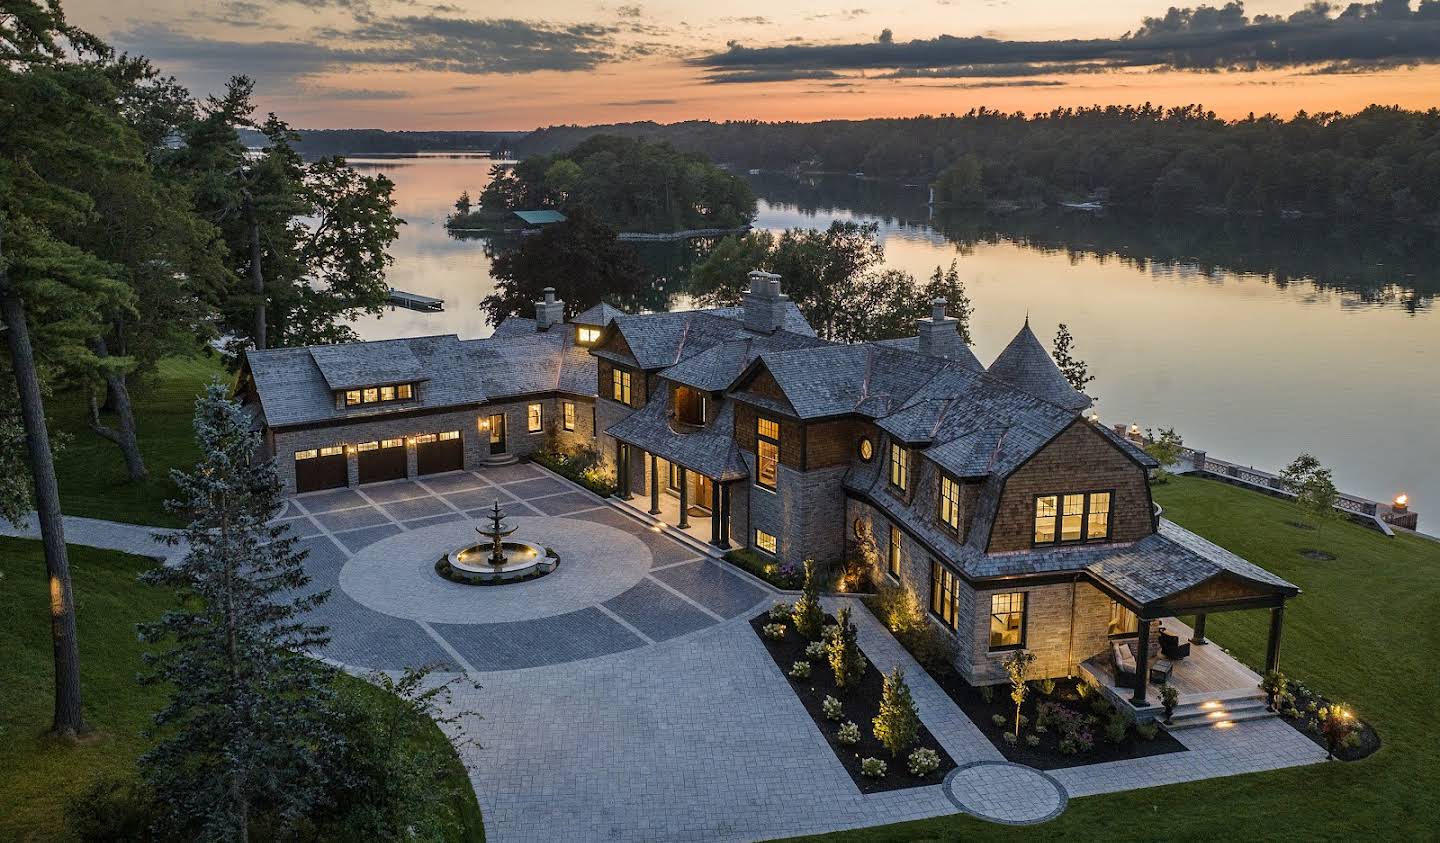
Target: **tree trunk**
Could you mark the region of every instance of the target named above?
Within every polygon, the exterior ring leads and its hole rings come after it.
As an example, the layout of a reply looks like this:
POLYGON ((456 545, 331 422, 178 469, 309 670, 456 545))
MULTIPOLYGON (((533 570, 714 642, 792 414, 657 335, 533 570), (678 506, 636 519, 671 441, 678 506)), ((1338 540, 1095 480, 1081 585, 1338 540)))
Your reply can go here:
POLYGON ((262 254, 260 230, 254 207, 253 198, 246 192, 244 206, 249 229, 250 249, 250 270, 251 292, 256 298, 254 320, 254 338, 255 347, 262 350, 267 348, 267 336, 266 315, 267 305, 262 264, 262 254))
MULTIPOLYGON (((130 481, 144 480, 148 475, 139 447, 131 401, 123 375, 111 374, 106 376, 107 402, 112 403, 117 416, 119 430, 113 429, 101 424, 93 393, 88 396, 90 405, 92 431, 118 445, 125 461, 130 481)), ((109 356, 106 340, 102 337, 95 340, 94 345, 97 356, 103 359, 109 356)))
POLYGON ((45 422, 42 396, 22 300, 10 283, 4 264, 0 260, 0 314, 7 328, 5 332, 20 401, 34 488, 34 495, 49 583, 50 609, 55 676, 55 692, 52 732, 60 737, 73 737, 87 730, 82 711, 78 648, 72 587, 59 497, 48 433, 45 422))

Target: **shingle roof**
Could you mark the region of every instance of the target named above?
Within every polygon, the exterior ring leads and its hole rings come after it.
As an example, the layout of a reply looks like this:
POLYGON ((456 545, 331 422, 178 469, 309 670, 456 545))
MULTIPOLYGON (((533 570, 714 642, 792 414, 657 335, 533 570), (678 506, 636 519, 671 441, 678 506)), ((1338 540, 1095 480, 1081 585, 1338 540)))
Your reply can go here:
POLYGON ((601 302, 583 311, 570 320, 571 323, 584 325, 599 326, 604 326, 614 319, 626 316, 625 312, 606 303, 601 302))
POLYGON ((748 474, 734 441, 733 403, 726 401, 718 408, 715 419, 702 429, 694 432, 678 433, 670 426, 667 400, 654 400, 606 430, 613 437, 712 478, 724 481, 745 478, 748 474))
MULTIPOLYGON (((834 345, 762 354, 760 358, 801 418, 806 419, 860 412, 873 416, 885 415, 897 407, 922 384, 949 365, 943 360, 868 343, 855 345, 834 345)), ((753 401, 748 392, 744 400, 753 401)))
MULTIPOLYGON (((953 355, 948 359, 974 371, 985 371, 983 366, 968 344, 961 342, 956 345, 953 355)), ((893 349, 907 351, 914 353, 920 353, 920 344, 918 335, 874 341, 874 344, 893 349)))
POLYGON ((466 341, 463 345, 472 365, 482 378, 484 391, 490 400, 554 391, 593 396, 596 386, 596 362, 586 348, 575 344, 573 331, 556 330, 543 332, 518 333, 496 338, 466 341))
POLYGON ((990 374, 1030 394, 1067 409, 1078 410, 1090 406, 1091 400, 1071 387, 1052 359, 1031 330, 1027 322, 990 366, 987 370, 990 374))
POLYGON ((827 344, 818 338, 783 331, 762 335, 740 330, 728 338, 700 352, 685 358, 675 365, 662 371, 661 375, 669 380, 708 391, 718 391, 728 388, 749 363, 762 353, 820 346, 827 344))
POLYGON ((412 350, 410 339, 397 339, 310 347, 310 355, 330 388, 340 390, 374 385, 422 381, 429 378, 412 350))
MULTIPOLYGON (((690 356, 701 352, 735 335, 741 328, 742 309, 738 307, 725 307, 704 310, 678 311, 622 316, 615 321, 637 364, 644 369, 651 370, 669 367, 690 356)), ((798 309, 791 302, 787 307, 784 331, 802 336, 814 337, 814 333, 798 309)), ((596 351, 599 356, 611 356, 602 351, 596 351)))

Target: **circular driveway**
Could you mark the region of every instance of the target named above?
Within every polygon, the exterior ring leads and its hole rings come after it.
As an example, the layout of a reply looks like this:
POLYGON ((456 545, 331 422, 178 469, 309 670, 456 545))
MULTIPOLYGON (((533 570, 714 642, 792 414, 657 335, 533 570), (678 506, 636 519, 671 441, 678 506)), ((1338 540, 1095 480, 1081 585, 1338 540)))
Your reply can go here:
POLYGON ((511 538, 554 549, 561 559, 555 573, 525 582, 495 586, 472 586, 447 581, 435 573, 434 566, 443 553, 483 542, 470 521, 457 521, 412 530, 382 539, 361 549, 343 565, 338 585, 361 605, 395 617, 435 623, 488 623, 527 620, 559 615, 607 601, 636 585, 651 568, 651 552, 638 538, 617 528, 583 520, 558 517, 511 517, 506 520, 517 529, 511 538))

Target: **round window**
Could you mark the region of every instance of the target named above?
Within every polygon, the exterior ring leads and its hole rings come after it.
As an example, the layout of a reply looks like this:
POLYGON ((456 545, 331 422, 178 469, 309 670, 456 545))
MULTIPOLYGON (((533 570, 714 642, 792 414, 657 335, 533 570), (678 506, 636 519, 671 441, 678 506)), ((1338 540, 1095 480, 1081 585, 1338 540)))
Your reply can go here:
POLYGON ((859 456, 862 461, 869 462, 873 458, 874 452, 874 448, 872 440, 868 437, 862 437, 859 442, 858 449, 859 456))

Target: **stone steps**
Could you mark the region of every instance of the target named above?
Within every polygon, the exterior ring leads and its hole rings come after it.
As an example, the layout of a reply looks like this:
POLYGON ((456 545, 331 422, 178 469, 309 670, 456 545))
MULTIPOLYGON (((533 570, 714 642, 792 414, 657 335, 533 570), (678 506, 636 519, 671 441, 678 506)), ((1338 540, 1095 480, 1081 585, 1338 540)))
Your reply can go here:
POLYGON ((1266 710, 1266 701, 1263 693, 1257 692, 1245 695, 1177 705, 1169 724, 1163 724, 1169 732, 1199 728, 1229 728, 1234 723, 1277 716, 1275 712, 1266 710))

